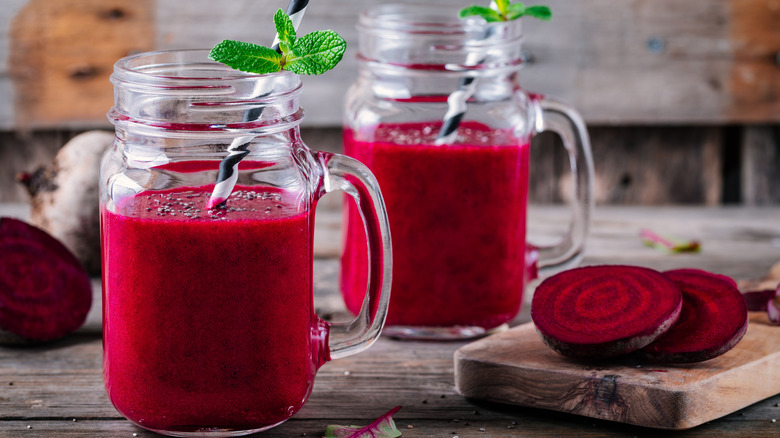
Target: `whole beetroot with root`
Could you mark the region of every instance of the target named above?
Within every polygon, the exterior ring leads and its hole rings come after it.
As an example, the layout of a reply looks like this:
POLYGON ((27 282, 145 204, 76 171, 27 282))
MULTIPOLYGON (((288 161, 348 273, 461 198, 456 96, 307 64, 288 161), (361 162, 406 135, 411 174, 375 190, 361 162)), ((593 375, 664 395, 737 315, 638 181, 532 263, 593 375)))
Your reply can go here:
POLYGON ((16 345, 50 341, 60 338, 82 326, 92 303, 92 293, 90 277, 73 254, 58 241, 45 232, 24 222, 10 218, 0 218, 0 344, 16 345))
POLYGON ((32 224, 44 230, 60 241, 70 250, 89 272, 95 274, 100 272, 99 222, 98 208, 99 202, 98 185, 100 161, 103 153, 114 141, 114 134, 106 131, 89 131, 78 135, 65 144, 58 152, 51 164, 36 170, 32 174, 21 173, 16 177, 27 189, 31 196, 32 209, 30 219, 32 224))

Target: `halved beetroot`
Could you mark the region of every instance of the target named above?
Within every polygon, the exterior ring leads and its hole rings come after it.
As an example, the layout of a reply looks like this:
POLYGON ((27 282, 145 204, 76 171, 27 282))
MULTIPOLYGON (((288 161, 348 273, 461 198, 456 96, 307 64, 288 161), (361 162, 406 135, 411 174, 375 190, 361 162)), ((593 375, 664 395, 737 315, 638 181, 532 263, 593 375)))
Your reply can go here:
POLYGON ((92 294, 90 279, 84 268, 62 244, 44 231, 16 219, 0 218, 0 344, 21 344, 54 340, 74 331, 82 325, 91 306, 92 294))
POLYGON ((692 270, 683 269, 664 272, 664 274, 680 286, 683 294, 683 308, 678 322, 665 334, 656 341, 643 349, 642 353, 648 360, 669 363, 687 363, 705 361, 723 354, 735 346, 746 332, 748 324, 747 308, 743 297, 733 283, 706 272, 696 272, 692 270))
POLYGON ((637 266, 603 265, 571 269, 545 279, 537 288, 532 299, 531 315, 537 329, 545 343, 560 354, 576 358, 604 358, 622 355, 638 350, 648 345, 669 329, 678 319, 682 306, 682 296, 680 288, 669 278, 654 270, 637 266))

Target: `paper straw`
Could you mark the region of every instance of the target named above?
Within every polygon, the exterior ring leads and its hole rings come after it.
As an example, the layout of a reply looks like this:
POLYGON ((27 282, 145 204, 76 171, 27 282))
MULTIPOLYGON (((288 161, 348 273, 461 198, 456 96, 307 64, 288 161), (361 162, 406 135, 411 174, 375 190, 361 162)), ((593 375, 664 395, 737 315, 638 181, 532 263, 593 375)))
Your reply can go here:
MULTIPOLYGON (((286 12, 293 24, 294 29, 297 31, 305 13, 306 8, 310 0, 291 0, 291 1, 286 12)), ((278 47, 279 43, 278 34, 274 37, 273 48, 279 51, 278 47)))
MULTIPOLYGON (((255 136, 243 136, 234 139, 228 149, 228 155, 220 162, 219 171, 216 184, 206 208, 211 209, 216 207, 223 206, 232 192, 238 178, 238 164, 249 154, 248 147, 255 136)), ((296 32, 305 13, 309 0, 291 0, 288 6, 286 13, 290 18, 296 32)), ((244 112, 243 122, 248 122, 258 120, 262 114, 263 108, 259 107, 244 112)), ((280 52, 278 34, 274 37, 273 48, 280 52)))
MULTIPOLYGON (((461 79, 457 89, 447 97, 448 109, 445 114, 442 126, 435 142, 436 145, 448 144, 454 142, 457 135, 457 129, 467 109, 467 101, 473 94, 476 88, 476 77, 470 76, 461 79)), ((481 58, 479 53, 472 52, 467 55, 466 66, 475 66, 484 62, 484 58, 481 58)))
MULTIPOLYGON (((225 204, 237 181, 238 177, 238 163, 249 153, 248 147, 254 136, 243 136, 234 139, 228 149, 228 156, 220 162, 218 178, 206 208, 211 209, 225 204)), ((245 116, 243 121, 248 121, 245 116)))
MULTIPOLYGON (((448 109, 445 114, 442 126, 435 142, 436 145, 440 145, 453 143, 457 136, 457 130, 467 109, 467 101, 473 95, 476 88, 476 79, 473 75, 460 79, 458 87, 455 91, 448 96, 448 109)), ((467 56, 464 66, 473 67, 484 63, 485 59, 479 52, 470 52, 467 56)), ((493 27, 489 26, 484 35, 484 39, 489 38, 494 31, 493 27)), ((495 1, 491 1, 490 8, 499 11, 495 1)))

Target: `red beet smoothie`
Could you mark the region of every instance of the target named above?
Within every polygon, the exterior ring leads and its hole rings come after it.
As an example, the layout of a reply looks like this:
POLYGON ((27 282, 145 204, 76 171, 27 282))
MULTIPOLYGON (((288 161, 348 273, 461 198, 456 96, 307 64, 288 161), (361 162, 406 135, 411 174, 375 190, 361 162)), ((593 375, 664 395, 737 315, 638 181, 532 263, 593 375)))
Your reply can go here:
MULTIPOLYGON (((412 326, 475 326, 489 329, 511 320, 520 310, 524 281, 526 246, 525 240, 529 150, 528 139, 518 139, 510 132, 493 130, 481 124, 463 123, 459 129, 465 140, 455 145, 433 145, 441 123, 381 124, 369 132, 344 131, 345 153, 365 163, 374 173, 380 184, 388 212, 393 246, 393 281, 387 325, 412 326)), ((341 282, 346 305, 353 312, 358 312, 365 294, 367 262, 365 239, 357 209, 350 204, 341 282)))
POLYGON ((310 214, 297 210, 292 196, 279 191, 255 191, 237 186, 225 210, 212 217, 203 209, 214 186, 143 194, 121 201, 113 213, 102 208, 104 319, 104 377, 106 390, 116 409, 130 420, 146 428, 182 432, 203 431, 209 428, 248 430, 268 427, 287 419, 302 406, 311 391, 316 369, 327 359, 326 330, 312 309, 312 249, 310 214))

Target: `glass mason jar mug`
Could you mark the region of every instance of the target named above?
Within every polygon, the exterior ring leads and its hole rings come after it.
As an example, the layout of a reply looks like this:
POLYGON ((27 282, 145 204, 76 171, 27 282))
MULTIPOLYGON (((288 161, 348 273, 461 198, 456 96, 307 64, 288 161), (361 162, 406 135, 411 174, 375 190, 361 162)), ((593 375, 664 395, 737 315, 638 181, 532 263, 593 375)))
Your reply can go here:
POLYGON ((104 156, 101 169, 101 208, 104 310, 104 381, 109 398, 120 413, 141 427, 174 436, 236 436, 267 429, 288 419, 303 405, 311 390, 316 370, 326 361, 364 350, 379 336, 387 309, 391 262, 390 243, 385 208, 374 176, 356 160, 340 155, 313 152, 300 140, 299 125, 304 114, 297 104, 302 85, 297 75, 286 72, 259 76, 243 73, 207 59, 207 50, 146 53, 118 60, 114 70, 115 104, 108 114, 116 129, 116 140, 104 156), (344 190, 360 201, 372 260, 365 308, 352 323, 332 324, 320 320, 314 312, 312 283, 314 210, 319 197, 333 190, 344 190), (223 159, 239 157, 234 187, 225 204, 209 210, 207 206, 223 159))
MULTIPOLYGON (((536 272, 535 258, 543 271, 562 269, 578 262, 582 255, 592 207, 592 161, 587 131, 578 113, 559 102, 523 91, 516 80, 522 63, 520 21, 486 23, 480 18, 459 19, 455 9, 414 5, 384 5, 365 10, 359 18, 359 74, 346 97, 344 124, 344 152, 362 161, 373 171, 382 187, 393 235, 394 266, 392 292, 385 334, 400 337, 443 339, 477 337, 512 320, 520 310, 524 286, 536 272), (547 129, 559 134, 569 155, 573 179, 573 219, 566 235, 556 246, 538 247, 526 243, 526 222, 530 142, 533 135, 547 129)), ((366 245, 358 209, 350 204, 341 279, 343 295, 348 308, 356 313, 362 306, 365 285, 366 245)))

